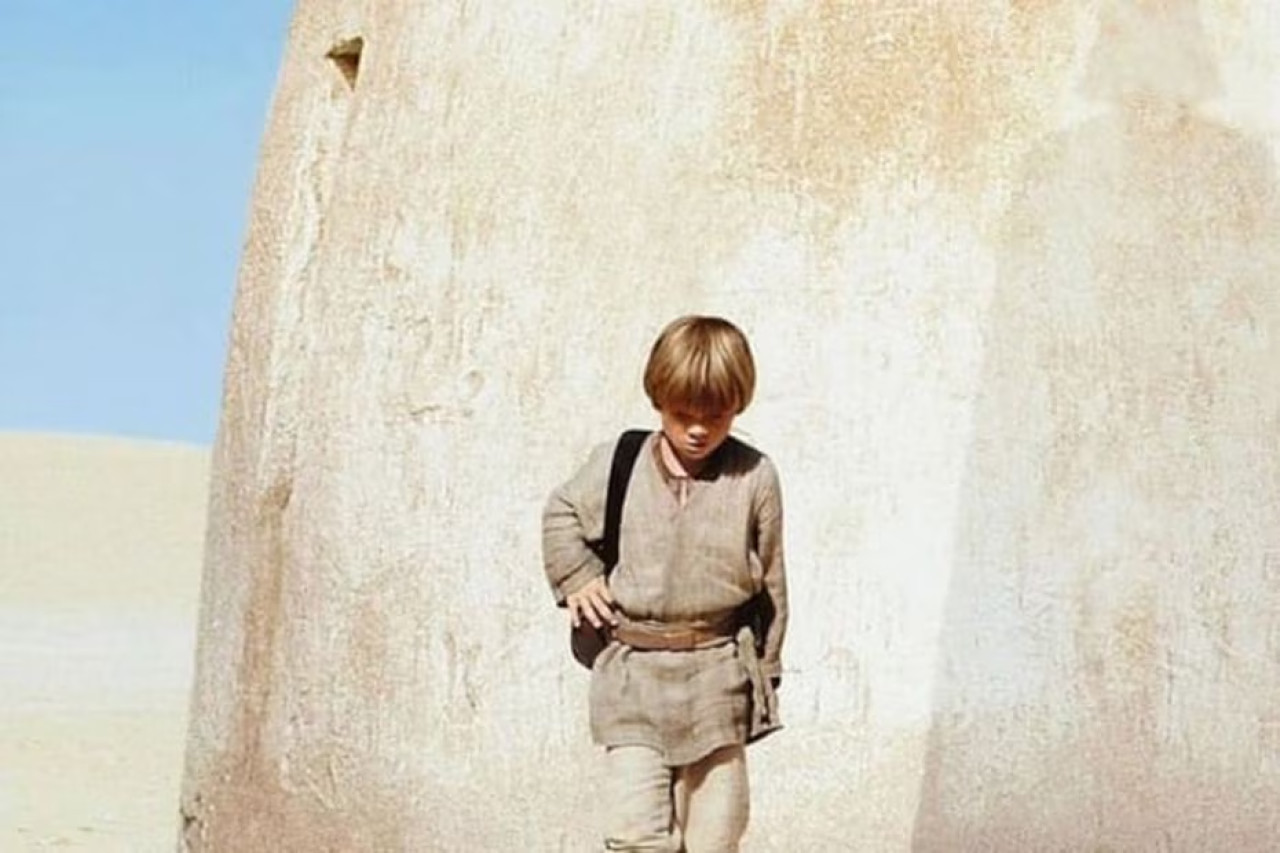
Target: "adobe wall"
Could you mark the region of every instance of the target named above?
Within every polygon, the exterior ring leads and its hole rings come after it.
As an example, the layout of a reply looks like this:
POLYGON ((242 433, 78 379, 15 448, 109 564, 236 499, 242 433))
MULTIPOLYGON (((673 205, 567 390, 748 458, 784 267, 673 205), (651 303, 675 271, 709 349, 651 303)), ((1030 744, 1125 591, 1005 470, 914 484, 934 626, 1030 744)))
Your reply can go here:
POLYGON ((544 496, 600 439, 653 418, 639 385, 642 360, 657 329, 682 312, 724 313, 751 335, 760 367, 760 391, 739 432, 774 456, 785 481, 793 620, 782 699, 788 730, 752 749, 753 821, 746 850, 1264 850, 1280 831, 1280 487, 1276 127, 1280 119, 1280 24, 1265 2, 667 2, 300 2, 267 132, 239 288, 211 504, 199 658, 183 800, 186 850, 584 850, 595 844, 595 766, 585 727, 587 678, 567 656, 565 628, 539 572, 538 515, 544 496))

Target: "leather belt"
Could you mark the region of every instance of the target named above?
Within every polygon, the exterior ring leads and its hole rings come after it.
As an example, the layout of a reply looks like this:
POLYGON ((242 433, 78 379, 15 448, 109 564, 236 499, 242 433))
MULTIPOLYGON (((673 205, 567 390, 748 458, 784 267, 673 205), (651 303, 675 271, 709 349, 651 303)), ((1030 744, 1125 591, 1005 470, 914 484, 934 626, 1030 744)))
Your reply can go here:
POLYGON ((724 643, 734 638, 736 624, 732 623, 721 626, 714 626, 684 623, 645 623, 625 621, 612 628, 612 637, 626 645, 639 650, 689 650, 724 643))

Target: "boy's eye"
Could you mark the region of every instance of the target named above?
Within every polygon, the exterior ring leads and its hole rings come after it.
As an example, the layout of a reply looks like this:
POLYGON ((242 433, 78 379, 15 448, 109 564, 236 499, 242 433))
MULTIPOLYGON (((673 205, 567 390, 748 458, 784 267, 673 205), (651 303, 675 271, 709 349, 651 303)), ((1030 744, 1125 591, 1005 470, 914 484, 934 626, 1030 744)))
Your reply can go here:
POLYGON ((675 418, 682 423, 689 424, 695 423, 704 424, 721 424, 731 415, 726 411, 703 412, 677 409, 672 412, 675 418))

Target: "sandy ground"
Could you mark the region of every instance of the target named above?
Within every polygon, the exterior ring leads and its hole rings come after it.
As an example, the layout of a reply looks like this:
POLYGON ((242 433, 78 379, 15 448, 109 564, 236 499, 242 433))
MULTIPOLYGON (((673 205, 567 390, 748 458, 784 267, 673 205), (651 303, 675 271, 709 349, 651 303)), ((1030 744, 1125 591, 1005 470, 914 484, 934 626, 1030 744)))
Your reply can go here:
POLYGON ((0 850, 172 851, 175 847, 188 692, 192 666, 209 454, 204 448, 111 439, 0 433, 0 706, 0 850))

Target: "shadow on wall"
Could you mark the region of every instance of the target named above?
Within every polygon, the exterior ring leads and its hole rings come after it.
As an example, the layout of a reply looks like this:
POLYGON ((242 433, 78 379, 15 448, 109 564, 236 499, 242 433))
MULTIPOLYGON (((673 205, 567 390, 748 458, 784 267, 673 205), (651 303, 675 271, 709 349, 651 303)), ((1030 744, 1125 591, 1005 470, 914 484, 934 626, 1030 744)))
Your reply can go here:
POLYGON ((1280 322, 1277 184, 1267 146, 1197 113, 1219 86, 1194 1, 1107 3, 1084 80, 1085 93, 1106 107, 1102 115, 1046 139, 1028 156, 999 244, 1000 275, 989 321, 974 440, 963 487, 955 566, 940 638, 933 713, 913 847, 917 850, 1271 849, 1280 832, 1280 532, 1280 465, 1275 368, 1280 362, 1280 322))

